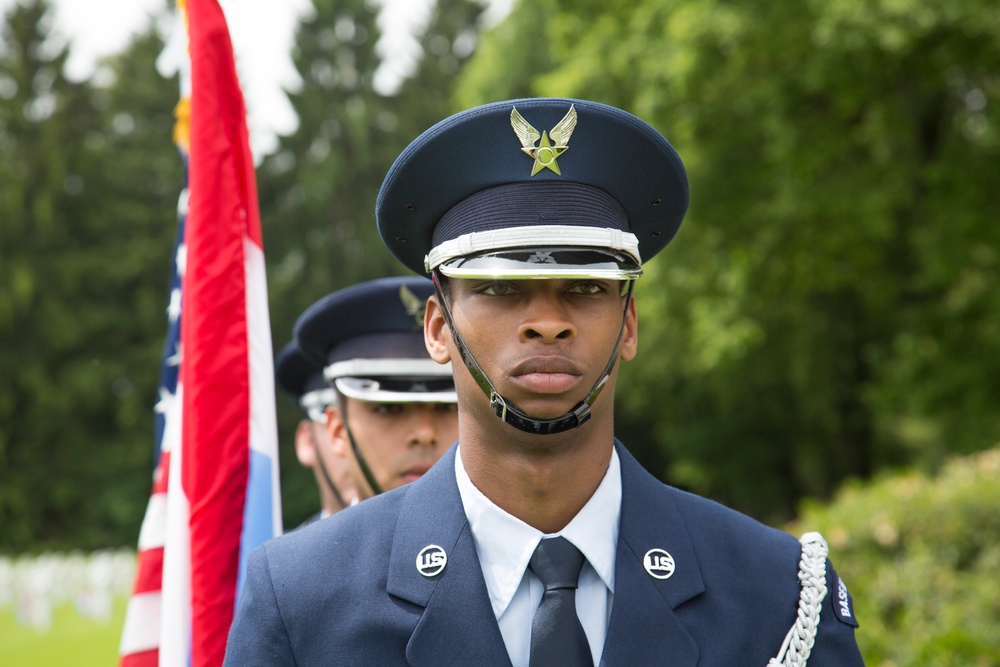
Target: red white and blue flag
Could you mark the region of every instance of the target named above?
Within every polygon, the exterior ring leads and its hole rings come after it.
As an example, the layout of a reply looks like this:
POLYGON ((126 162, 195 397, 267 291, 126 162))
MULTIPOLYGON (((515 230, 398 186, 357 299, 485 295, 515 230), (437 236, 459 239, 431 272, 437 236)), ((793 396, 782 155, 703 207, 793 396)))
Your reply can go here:
POLYGON ((263 247, 245 110, 225 19, 217 0, 179 0, 180 26, 186 26, 189 60, 181 69, 182 93, 175 138, 188 167, 188 184, 179 201, 180 223, 168 311, 169 327, 164 351, 156 432, 158 451, 152 494, 140 535, 136 581, 126 614, 120 650, 122 667, 196 667, 221 665, 248 554, 253 547, 281 532, 273 371, 263 247))

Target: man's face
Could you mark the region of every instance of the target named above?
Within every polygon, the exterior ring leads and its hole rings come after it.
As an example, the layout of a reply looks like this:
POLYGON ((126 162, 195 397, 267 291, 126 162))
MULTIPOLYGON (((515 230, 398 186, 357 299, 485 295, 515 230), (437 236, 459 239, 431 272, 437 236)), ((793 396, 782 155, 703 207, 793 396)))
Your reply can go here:
POLYGON ((364 476, 351 447, 344 421, 345 413, 347 423, 361 453, 370 468, 375 479, 385 491, 416 480, 426 472, 458 437, 457 411, 454 403, 376 403, 342 397, 344 409, 332 408, 328 410, 327 428, 335 451, 350 461, 356 486, 362 499, 371 497, 374 493, 364 476))
MULTIPOLYGON (((449 280, 449 298, 456 328, 497 391, 535 419, 552 419, 563 415, 584 399, 601 376, 621 329, 625 304, 619 281, 591 279, 543 279, 539 280, 449 280)), ((432 356, 439 362, 449 360, 456 362, 455 383, 463 404, 486 404, 486 397, 461 363, 436 301, 432 299, 425 328, 432 356)), ((626 313, 620 358, 630 360, 636 352, 636 317, 634 305, 630 304, 626 313)), ((604 393, 613 396, 612 385, 604 393)), ((610 405, 610 398, 599 401, 610 405)))

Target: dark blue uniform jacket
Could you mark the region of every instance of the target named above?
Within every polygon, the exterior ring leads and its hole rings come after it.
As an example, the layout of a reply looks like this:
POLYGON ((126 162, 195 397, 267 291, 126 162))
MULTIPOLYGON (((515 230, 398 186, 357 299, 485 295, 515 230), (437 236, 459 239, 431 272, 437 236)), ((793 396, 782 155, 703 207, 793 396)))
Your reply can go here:
MULTIPOLYGON (((508 655, 495 619, 455 479, 453 448, 422 479, 259 546, 250 556, 246 580, 230 635, 225 665, 339 665, 510 665, 508 655), (428 545, 438 545, 448 554, 445 569, 434 577, 424 577, 416 567, 418 553, 428 545)), ((622 502, 613 602, 602 665, 739 666, 764 667, 778 652, 797 615, 800 588, 797 574, 801 547, 795 538, 709 500, 666 486, 647 473, 620 443, 615 442, 621 462, 622 502), (674 557, 675 573, 662 581, 649 575, 642 564, 645 553, 660 548, 674 557)), ((852 627, 837 614, 838 580, 827 562, 828 593, 821 612, 817 640, 808 663, 811 667, 863 666, 852 627)))

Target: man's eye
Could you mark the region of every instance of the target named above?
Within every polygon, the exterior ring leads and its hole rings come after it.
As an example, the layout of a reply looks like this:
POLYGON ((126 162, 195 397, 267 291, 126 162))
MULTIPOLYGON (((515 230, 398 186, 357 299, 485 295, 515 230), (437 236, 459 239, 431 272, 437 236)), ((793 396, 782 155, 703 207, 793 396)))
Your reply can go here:
POLYGON ((590 282, 580 282, 572 285, 568 290, 571 293, 585 295, 594 295, 602 293, 607 290, 604 286, 598 283, 590 282))
POLYGON ((391 415, 400 413, 403 409, 402 404, 392 403, 377 403, 373 405, 372 412, 381 415, 391 415))
POLYGON ((506 296, 514 293, 514 288, 510 284, 504 283, 487 283, 480 288, 480 293, 492 296, 506 296))

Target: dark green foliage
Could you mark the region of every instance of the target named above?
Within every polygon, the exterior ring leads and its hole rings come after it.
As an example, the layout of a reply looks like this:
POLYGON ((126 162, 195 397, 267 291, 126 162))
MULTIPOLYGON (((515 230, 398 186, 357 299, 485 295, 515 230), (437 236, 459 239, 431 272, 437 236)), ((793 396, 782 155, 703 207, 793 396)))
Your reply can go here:
POLYGON ((547 18, 553 7, 551 0, 540 0, 536 2, 524 2, 484 39, 476 57, 472 58, 466 73, 457 84, 456 95, 460 108, 468 108, 485 102, 534 96, 549 96, 557 93, 540 89, 533 73, 546 71, 554 65, 548 34, 550 27, 547 18))
MULTIPOLYGON (((176 200, 183 183, 182 165, 171 140, 171 112, 178 98, 177 83, 158 76, 153 65, 162 45, 151 29, 101 70, 101 82, 70 83, 61 75, 66 52, 50 53, 41 46, 51 28, 43 19, 48 4, 41 1, 15 7, 5 19, 0 66, 0 438, 0 550, 134 545, 149 492, 152 468, 152 420, 160 351, 166 327, 167 281, 176 226, 176 200)), ((416 133, 453 110, 447 105, 457 72, 474 48, 480 4, 467 0, 444 0, 418 38, 425 51, 410 79, 393 95, 378 94, 373 87, 379 35, 373 7, 362 0, 317 0, 313 18, 300 27, 294 58, 305 84, 291 97, 301 125, 260 167, 258 175, 275 347, 285 344, 301 310, 324 294, 352 283, 404 271, 382 246, 373 219, 375 194, 391 162, 416 133)), ((293 526, 317 507, 314 481, 296 462, 291 440, 299 413, 286 396, 278 400, 286 523, 293 526)))
POLYGON ((3 26, 3 48, 0 64, 0 382, 0 551, 134 544, 149 487, 152 456, 150 406, 155 402, 156 364, 163 335, 169 250, 176 227, 176 198, 181 169, 170 141, 170 110, 176 97, 170 83, 150 74, 161 45, 155 37, 140 38, 124 56, 105 66, 118 81, 105 89, 66 80, 62 73, 67 51, 50 52, 42 19, 47 3, 35 2, 13 7, 3 26))
POLYGON ((806 506, 800 521, 791 530, 819 530, 827 537, 838 572, 853 597, 860 626, 857 637, 868 665, 905 665, 913 667, 974 667, 1000 664, 1000 579, 996 576, 1000 566, 1000 448, 948 462, 936 477, 914 472, 883 476, 865 488, 855 483, 842 490, 827 508, 813 502, 806 506))
POLYGON ((462 84, 466 105, 488 100, 494 79, 510 92, 584 97, 622 106, 653 122, 678 149, 688 166, 693 205, 676 241, 652 262, 637 289, 640 318, 640 363, 625 364, 618 394, 622 429, 647 432, 669 463, 658 471, 672 481, 772 521, 791 515, 798 497, 829 495, 842 480, 908 462, 934 467, 948 451, 971 452, 1000 440, 1000 347, 1000 277, 997 266, 1000 159, 1000 13, 986 0, 887 3, 715 2, 680 0, 590 2, 548 0, 518 4, 508 21, 485 39, 462 84), (531 58, 521 58, 513 26, 527 30, 531 58))

